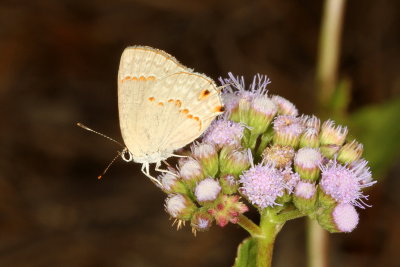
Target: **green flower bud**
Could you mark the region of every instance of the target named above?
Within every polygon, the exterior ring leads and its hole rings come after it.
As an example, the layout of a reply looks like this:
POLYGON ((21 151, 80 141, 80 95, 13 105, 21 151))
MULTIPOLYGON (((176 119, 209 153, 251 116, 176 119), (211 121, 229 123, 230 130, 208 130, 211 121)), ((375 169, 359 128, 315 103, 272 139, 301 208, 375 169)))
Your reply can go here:
POLYGON ((242 172, 250 167, 250 161, 248 156, 248 152, 246 150, 242 151, 237 150, 228 148, 224 151, 225 147, 221 150, 220 157, 220 175, 232 174, 236 177, 238 177, 242 172))
POLYGON ((321 146, 326 145, 334 145, 341 146, 344 142, 347 135, 348 131, 347 127, 340 126, 335 126, 334 122, 332 120, 328 120, 323 123, 323 124, 321 128, 320 141, 321 146))
POLYGON ((339 145, 332 144, 330 145, 321 145, 319 149, 323 156, 325 156, 327 158, 332 159, 337 152, 339 151, 340 147, 339 145))
POLYGON ((181 194, 186 195, 188 192, 187 188, 180 177, 171 173, 165 173, 158 178, 161 182, 162 190, 167 193, 170 194, 178 193, 181 194))
POLYGON ((319 138, 318 131, 314 128, 307 128, 300 138, 300 142, 299 146, 302 148, 303 147, 308 147, 315 148, 319 147, 319 138))
POLYGON ((323 191, 319 185, 318 187, 318 206, 320 206, 326 209, 326 208, 330 208, 336 205, 337 204, 336 200, 329 195, 324 192, 324 189, 323 191))
POLYGON ((201 181, 205 177, 204 175, 204 171, 200 163, 196 160, 192 158, 186 158, 184 159, 183 159, 179 162, 180 168, 179 172, 183 182, 191 189, 192 189, 196 186, 197 182, 201 181))
POLYGON ((233 175, 229 174, 220 177, 220 183, 222 187, 222 192, 223 194, 227 194, 229 195, 237 193, 238 187, 239 186, 238 183, 233 175))
POLYGON ((302 179, 311 181, 315 181, 319 178, 320 174, 320 170, 319 165, 322 161, 322 156, 318 149, 305 147, 298 150, 298 151, 294 159, 294 167, 295 171, 299 174, 302 179))
POLYGON ((338 151, 337 160, 342 163, 351 163, 359 159, 360 159, 361 156, 363 152, 363 145, 359 143, 355 140, 354 140, 350 143, 345 144, 345 145, 338 151))
POLYGON ((332 233, 343 232, 349 232, 353 231, 356 227, 359 221, 359 216, 357 212, 354 207, 350 204, 339 204, 332 207, 318 214, 317 219, 320 226, 332 233))
POLYGON ((198 144, 192 147, 192 152, 195 158, 198 160, 202 167, 205 176, 215 177, 217 173, 219 168, 219 164, 218 155, 216 148, 211 144, 205 143, 201 143, 203 144, 198 144))
POLYGON ((301 212, 306 213, 310 213, 314 211, 316 207, 317 194, 317 190, 315 184, 303 181, 301 181, 296 185, 293 197, 293 202, 295 205, 301 212))
POLYGON ((176 195, 169 195, 166 200, 165 203, 165 208, 167 212, 168 213, 174 218, 182 220, 190 220, 192 216, 197 209, 197 207, 190 198, 184 195, 178 194, 174 194, 176 195))
POLYGON ((193 214, 191 221, 191 223, 192 231, 195 235, 197 231, 203 232, 208 230, 211 227, 214 220, 213 216, 209 214, 207 208, 201 208, 193 214))
POLYGON ((270 98, 265 95, 261 95, 254 98, 249 109, 248 116, 247 124, 251 129, 251 134, 257 136, 265 132, 273 119, 277 112, 277 108, 270 98))

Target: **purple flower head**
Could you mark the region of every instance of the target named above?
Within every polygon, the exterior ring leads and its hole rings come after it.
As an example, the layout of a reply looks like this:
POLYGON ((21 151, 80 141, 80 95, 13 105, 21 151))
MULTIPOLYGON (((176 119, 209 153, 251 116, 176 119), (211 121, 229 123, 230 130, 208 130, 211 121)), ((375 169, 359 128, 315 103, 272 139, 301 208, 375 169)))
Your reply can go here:
POLYGON ((277 108, 273 101, 265 95, 262 96, 256 97, 255 97, 252 102, 252 106, 251 107, 256 111, 264 115, 265 116, 272 118, 277 112, 277 108))
POLYGON ((211 178, 207 178, 203 180, 196 186, 195 191, 195 195, 197 200, 201 202, 208 201, 214 201, 217 197, 221 190, 221 185, 220 187, 219 182, 211 178))
POLYGON ((275 131, 281 133, 296 136, 298 136, 303 132, 304 128, 299 118, 289 115, 280 115, 275 118, 273 127, 275 131))
POLYGON ((376 183, 378 181, 371 181, 373 180, 372 175, 370 169, 367 165, 368 165, 368 163, 365 159, 361 159, 361 160, 354 161, 350 166, 350 170, 351 168, 359 178, 360 176, 360 184, 364 185, 365 186, 370 186, 376 183))
POLYGON ((228 73, 228 78, 219 78, 221 84, 224 88, 222 96, 223 101, 226 112, 229 113, 236 109, 238 107, 240 99, 244 99, 250 102, 257 96, 264 95, 268 92, 266 88, 270 81, 267 76, 263 75, 259 75, 254 76, 253 81, 247 90, 245 84, 244 77, 235 76, 231 73, 228 73))
POLYGON ((310 199, 311 198, 315 195, 316 191, 316 187, 315 184, 303 181, 300 181, 296 186, 295 190, 294 192, 296 196, 306 199, 310 199))
POLYGON ((248 199, 251 203, 263 209, 269 206, 278 205, 275 201, 277 197, 283 196, 284 191, 287 187, 285 183, 284 176, 281 171, 280 171, 269 164, 264 166, 260 164, 251 168, 243 173, 240 177, 241 188, 242 192, 248 199))
POLYGON ((339 203, 347 204, 351 204, 358 207, 363 208, 368 205, 363 202, 363 199, 368 199, 368 196, 363 195, 361 189, 367 187, 371 186, 373 183, 362 184, 364 177, 357 171, 357 167, 352 169, 342 165, 338 164, 336 160, 332 160, 326 165, 321 165, 320 168, 322 172, 321 177, 320 185, 322 190, 328 195, 329 195, 339 203))
POLYGON ((219 120, 215 120, 207 130, 204 136, 203 141, 218 146, 216 147, 221 147, 227 145, 234 145, 232 146, 240 145, 240 141, 243 135, 244 127, 237 123, 228 120, 220 119, 219 120))
POLYGON ((338 204, 334 209, 332 213, 333 220, 338 230, 342 232, 351 232, 355 229, 358 224, 359 220, 359 216, 357 212, 354 207, 350 204, 338 204))
POLYGON ((272 97, 272 101, 277 105, 279 112, 279 114, 284 115, 298 116, 298 111, 294 104, 288 100, 280 96, 275 95, 275 96, 272 97))

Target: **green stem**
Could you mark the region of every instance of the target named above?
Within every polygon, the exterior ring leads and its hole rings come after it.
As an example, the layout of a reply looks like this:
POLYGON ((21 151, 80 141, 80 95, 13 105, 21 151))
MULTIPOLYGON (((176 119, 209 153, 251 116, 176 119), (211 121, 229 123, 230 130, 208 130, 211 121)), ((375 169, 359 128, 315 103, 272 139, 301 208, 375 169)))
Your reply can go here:
POLYGON ((262 232, 259 226, 257 225, 251 220, 245 216, 241 214, 237 217, 239 218, 238 222, 238 226, 239 225, 248 232, 249 232, 252 237, 257 237, 262 236, 262 232))
POLYGON ((276 236, 279 232, 284 224, 285 223, 277 223, 272 220, 273 214, 269 209, 265 209, 261 215, 260 225, 263 236, 257 237, 257 250, 256 267, 270 267, 272 262, 273 247, 275 242, 276 236))

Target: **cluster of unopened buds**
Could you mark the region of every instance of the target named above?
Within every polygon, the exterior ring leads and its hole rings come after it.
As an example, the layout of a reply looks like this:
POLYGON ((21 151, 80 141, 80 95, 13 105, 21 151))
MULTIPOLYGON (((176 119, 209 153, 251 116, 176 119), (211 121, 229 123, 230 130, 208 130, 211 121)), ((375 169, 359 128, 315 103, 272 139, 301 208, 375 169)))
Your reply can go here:
POLYGON ((273 210, 277 215, 284 210, 293 210, 302 216, 307 216, 318 221, 321 226, 331 232, 351 232, 358 225, 359 217, 355 207, 365 209, 367 197, 362 190, 374 184, 367 161, 362 158, 363 146, 355 140, 347 140, 348 128, 337 125, 330 119, 322 123, 316 116, 299 115, 297 108, 284 97, 267 95, 267 87, 269 80, 266 76, 256 75, 249 87, 245 88, 244 79, 229 74, 229 78, 220 80, 224 91, 222 95, 226 111, 221 117, 214 121, 202 137, 201 142, 193 144, 190 151, 183 153, 186 157, 180 159, 177 167, 173 168, 159 177, 162 190, 168 194, 165 204, 166 211, 175 219, 179 227, 189 221, 194 233, 207 230, 215 223, 222 227, 229 223, 237 223, 252 204, 261 213, 266 209, 273 210))

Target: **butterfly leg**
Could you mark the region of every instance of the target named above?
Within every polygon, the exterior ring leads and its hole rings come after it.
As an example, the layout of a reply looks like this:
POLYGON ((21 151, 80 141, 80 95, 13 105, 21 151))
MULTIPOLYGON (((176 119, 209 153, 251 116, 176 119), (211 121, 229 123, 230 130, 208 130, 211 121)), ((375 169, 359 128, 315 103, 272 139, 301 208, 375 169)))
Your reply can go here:
POLYGON ((173 175, 173 176, 178 177, 178 175, 168 170, 160 169, 161 165, 161 162, 157 162, 155 168, 155 170, 159 172, 166 173, 173 175))
POLYGON ((155 186, 159 186, 161 187, 162 185, 160 181, 152 176, 151 175, 149 171, 149 163, 143 163, 142 166, 141 170, 143 174, 144 174, 155 184, 157 185, 155 186))

